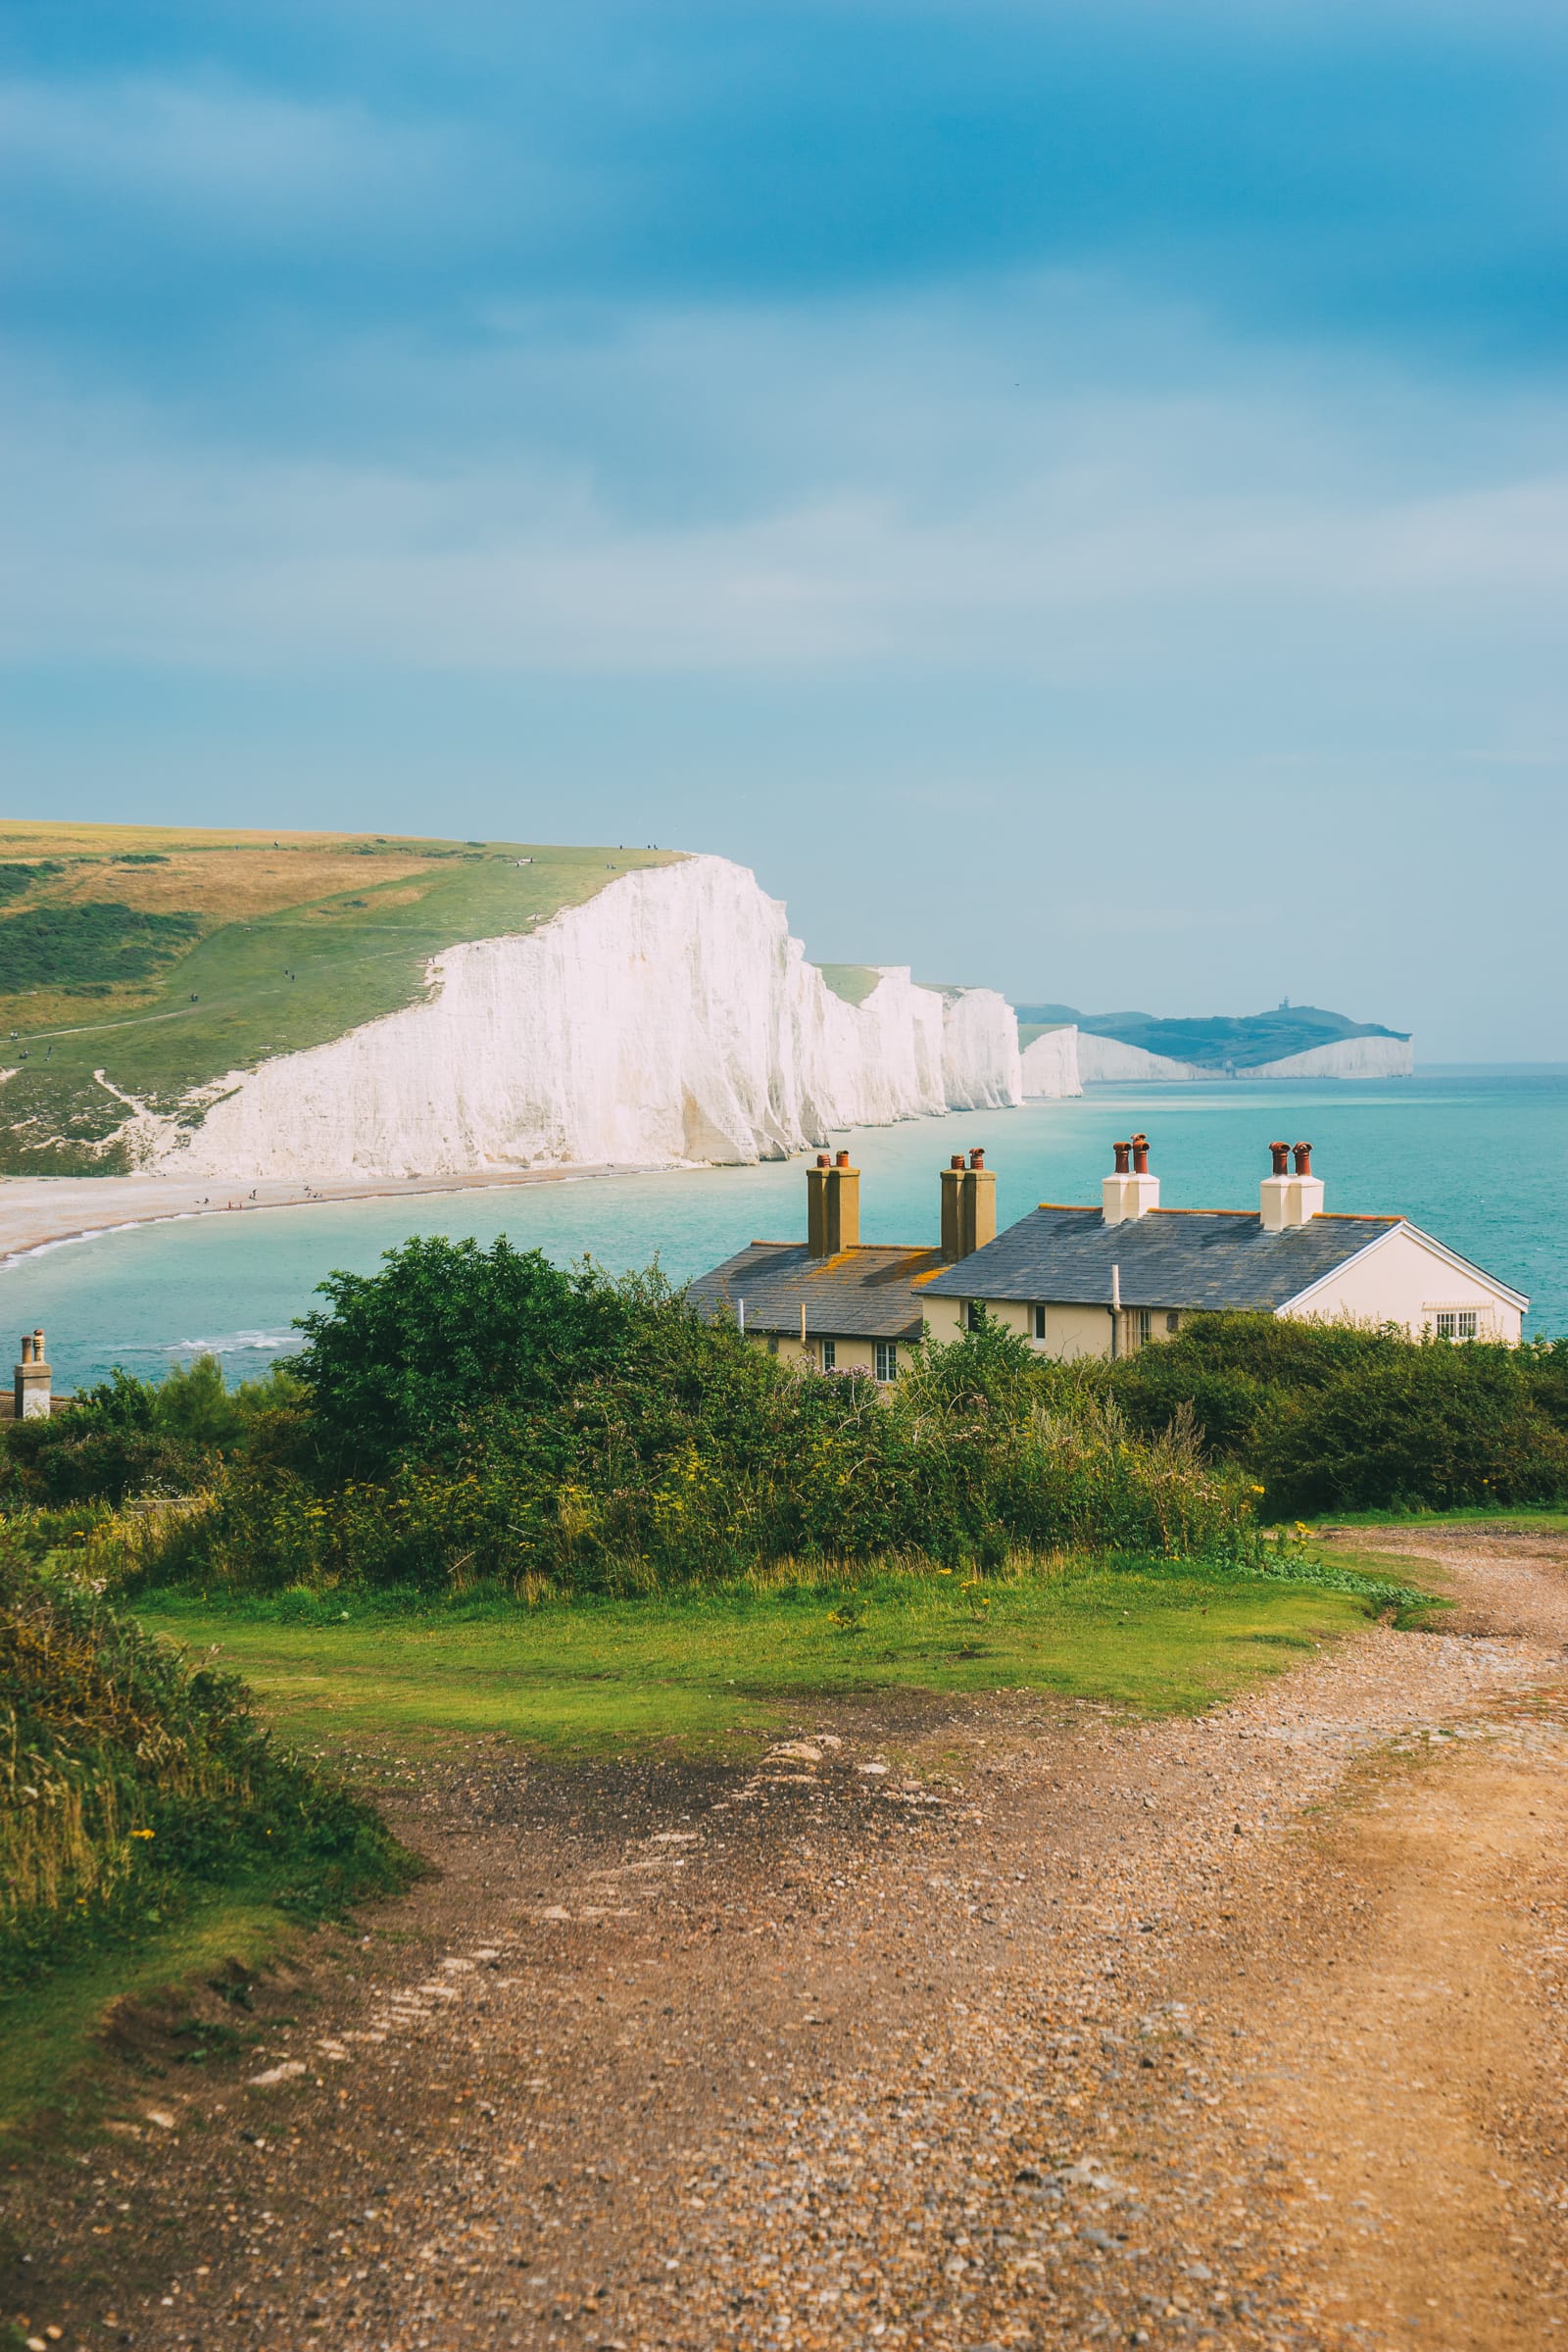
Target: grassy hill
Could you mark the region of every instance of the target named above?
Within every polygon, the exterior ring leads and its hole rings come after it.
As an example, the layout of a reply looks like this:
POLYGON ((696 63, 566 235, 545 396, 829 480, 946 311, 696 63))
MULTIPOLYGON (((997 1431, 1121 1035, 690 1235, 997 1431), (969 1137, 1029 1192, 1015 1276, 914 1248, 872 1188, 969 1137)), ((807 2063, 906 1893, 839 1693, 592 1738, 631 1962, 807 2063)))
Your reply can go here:
POLYGON ((113 1139, 130 1097, 156 1111, 174 1114, 191 1089, 279 1054, 314 1047, 421 998, 428 958, 456 943, 527 931, 562 908, 581 904, 620 872, 674 862, 675 852, 344 835, 13 823, 0 825, 0 1066, 15 1072, 0 1087, 0 1174, 122 1173, 125 1160, 113 1139))
POLYGON ((1201 1018, 1159 1018, 1135 1010, 1088 1016, 1069 1006, 1054 1004, 1018 1005, 1021 1041, 1027 1026, 1037 1036, 1046 1028, 1073 1021, 1086 1033, 1106 1037, 1165 1056, 1214 1070, 1246 1070, 1343 1040, 1364 1037, 1408 1038, 1406 1034, 1377 1024, 1357 1023, 1341 1014, 1314 1006, 1287 1005, 1253 1015, 1201 1018))

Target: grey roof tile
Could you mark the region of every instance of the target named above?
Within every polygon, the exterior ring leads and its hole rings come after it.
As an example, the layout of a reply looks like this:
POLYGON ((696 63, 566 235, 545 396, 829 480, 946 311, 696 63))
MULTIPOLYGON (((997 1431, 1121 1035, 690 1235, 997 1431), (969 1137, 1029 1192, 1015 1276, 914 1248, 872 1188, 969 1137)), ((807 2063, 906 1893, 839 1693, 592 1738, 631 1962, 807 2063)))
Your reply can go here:
POLYGON ((919 1340, 922 1320, 918 1286, 946 1264, 938 1249, 861 1244, 826 1259, 812 1259, 805 1244, 756 1242, 690 1285, 688 1294, 703 1312, 735 1311, 744 1299, 746 1328, 799 1337, 802 1303, 806 1306, 808 1336, 919 1340))
POLYGON ((1159 1209, 1107 1227, 1099 1208, 1042 1204, 971 1257, 944 1270, 925 1287, 931 1297, 1105 1305, 1111 1298, 1111 1265, 1117 1266, 1121 1300, 1128 1306, 1269 1311, 1282 1305, 1404 1221, 1395 1216, 1322 1215, 1280 1232, 1265 1231, 1257 1212, 1159 1209))

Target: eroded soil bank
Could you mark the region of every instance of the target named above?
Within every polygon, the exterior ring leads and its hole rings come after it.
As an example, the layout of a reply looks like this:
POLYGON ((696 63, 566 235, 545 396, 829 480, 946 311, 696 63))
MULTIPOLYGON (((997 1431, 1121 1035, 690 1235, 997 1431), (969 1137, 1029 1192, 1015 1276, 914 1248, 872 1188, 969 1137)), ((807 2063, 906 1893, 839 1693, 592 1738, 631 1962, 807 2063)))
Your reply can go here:
POLYGON ((1568 1965, 1568 1538, 1496 1530, 1379 1539, 1442 1562, 1458 1605, 1438 1633, 1376 1628, 1203 1719, 1144 1726, 1021 1695, 814 1710, 755 1773, 626 1764, 570 1776, 477 1751, 404 1801, 403 1830, 445 1874, 376 1919, 368 1941, 321 1936, 299 1970, 257 1986, 250 2013, 214 1990, 195 2015, 126 2019, 114 2132, 9 2175, 4 2307, 43 2341, 167 2348, 601 2346, 1012 2346, 1204 2342, 1230 2347, 1540 2347, 1564 2320, 1563 1971, 1568 1965), (224 2058, 227 2021, 263 2038, 224 2058))

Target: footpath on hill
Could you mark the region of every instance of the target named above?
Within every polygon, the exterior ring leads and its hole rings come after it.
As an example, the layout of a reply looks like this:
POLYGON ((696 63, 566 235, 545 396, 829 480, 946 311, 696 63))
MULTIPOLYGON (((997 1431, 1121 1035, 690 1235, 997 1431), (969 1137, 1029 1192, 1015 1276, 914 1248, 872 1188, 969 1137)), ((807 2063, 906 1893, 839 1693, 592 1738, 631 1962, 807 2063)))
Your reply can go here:
POLYGON ((122 2094, 102 2140, 10 2175, 4 2306, 39 2344, 456 2352, 481 2347, 988 2347, 1191 2343, 1265 2348, 1541 2347, 1568 2321, 1562 2234, 1568 2173, 1562 1995, 1568 1964, 1568 1537, 1497 1528, 1379 1537, 1387 1548, 1441 1561, 1456 1605, 1437 1632, 1376 1627, 1203 1718, 1147 1724, 1017 1693, 817 1709, 754 1771, 625 1764, 567 1774, 491 1746, 404 1800, 401 1828, 444 1874, 379 1915, 365 1942, 322 1935, 297 1967, 255 1985, 250 2019, 213 1992, 203 2013, 123 2016, 122 2094), (174 2063, 235 2015, 265 2035, 242 2059, 174 2063))

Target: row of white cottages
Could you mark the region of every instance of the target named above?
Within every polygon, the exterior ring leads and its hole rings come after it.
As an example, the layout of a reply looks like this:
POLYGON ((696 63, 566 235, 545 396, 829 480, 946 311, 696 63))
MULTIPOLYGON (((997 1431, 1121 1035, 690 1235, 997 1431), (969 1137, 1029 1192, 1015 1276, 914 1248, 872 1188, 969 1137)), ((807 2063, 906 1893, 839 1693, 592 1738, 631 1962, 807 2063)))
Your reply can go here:
POLYGON ((1173 1336, 1195 1315, 1228 1309, 1401 1328, 1414 1337, 1519 1342, 1528 1299, 1400 1215, 1328 1212, 1308 1144, 1273 1144, 1256 1210, 1163 1209, 1144 1135, 1117 1144, 1099 1206, 1045 1202, 998 1235, 994 1176, 978 1149, 941 1171, 941 1245, 863 1245, 859 1240, 859 1176, 847 1152, 820 1154, 808 1172, 808 1238, 804 1243, 756 1241, 691 1286, 704 1311, 733 1313, 749 1335, 777 1354, 806 1358, 823 1370, 867 1371, 883 1383, 898 1378, 902 1355, 922 1337, 950 1341, 984 1312, 1054 1358, 1113 1357, 1173 1336))

